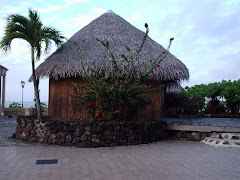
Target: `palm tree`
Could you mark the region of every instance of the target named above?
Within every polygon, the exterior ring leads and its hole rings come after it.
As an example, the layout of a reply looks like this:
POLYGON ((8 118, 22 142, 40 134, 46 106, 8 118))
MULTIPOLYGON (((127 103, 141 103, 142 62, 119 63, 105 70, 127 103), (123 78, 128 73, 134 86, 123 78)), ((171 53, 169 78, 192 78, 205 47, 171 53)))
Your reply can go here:
POLYGON ((11 43, 13 39, 19 38, 24 40, 28 42, 31 48, 32 71, 32 76, 36 101, 38 119, 42 119, 42 114, 40 106, 39 89, 38 87, 39 83, 39 79, 36 78, 35 69, 35 60, 39 60, 42 54, 42 44, 45 43, 45 48, 44 52, 47 53, 50 49, 53 41, 58 47, 63 43, 61 35, 60 37, 60 32, 55 29, 51 27, 44 26, 41 21, 37 12, 33 10, 29 9, 29 13, 27 17, 17 14, 12 14, 7 17, 7 23, 5 29, 5 33, 0 43, 0 49, 6 52, 11 49, 11 43))

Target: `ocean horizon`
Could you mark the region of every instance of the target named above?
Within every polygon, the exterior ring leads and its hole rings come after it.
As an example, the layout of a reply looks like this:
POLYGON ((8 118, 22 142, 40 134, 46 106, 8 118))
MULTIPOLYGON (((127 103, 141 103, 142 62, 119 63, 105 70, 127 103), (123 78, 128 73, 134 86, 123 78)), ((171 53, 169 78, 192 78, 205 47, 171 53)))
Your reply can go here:
MULTIPOLYGON (((23 107, 26 108, 30 108, 35 106, 35 102, 33 101, 23 101, 23 107)), ((8 108, 11 103, 15 102, 21 104, 22 104, 22 101, 5 101, 5 107, 8 108)), ((41 101, 44 103, 48 106, 48 101, 41 101)))

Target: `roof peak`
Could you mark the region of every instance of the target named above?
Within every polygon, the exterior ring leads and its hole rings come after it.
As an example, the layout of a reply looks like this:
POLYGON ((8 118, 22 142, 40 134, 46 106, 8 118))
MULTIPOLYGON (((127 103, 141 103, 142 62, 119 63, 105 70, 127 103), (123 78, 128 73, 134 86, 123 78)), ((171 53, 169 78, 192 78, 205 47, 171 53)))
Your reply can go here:
POLYGON ((114 13, 115 14, 110 8, 106 13, 114 13))
MULTIPOLYGON (((83 51, 87 46, 87 52, 84 52, 83 62, 91 68, 100 73, 107 74, 112 67, 111 60, 107 50, 96 42, 96 38, 112 43, 111 50, 115 55, 116 60, 120 63, 119 67, 120 71, 119 76, 124 77, 128 73, 128 69, 125 67, 126 63, 121 60, 121 54, 124 54, 129 57, 134 53, 133 51, 129 52, 124 48, 127 44, 130 48, 134 50, 139 48, 138 44, 140 44, 145 33, 135 27, 118 15, 109 10, 109 11, 103 14, 91 22, 73 35, 69 40, 77 43, 83 51), (85 39, 85 43, 81 42, 85 39)), ((85 78, 86 74, 79 64, 79 59, 81 56, 68 40, 64 45, 46 59, 36 70, 36 74, 38 78, 46 76, 55 79, 69 77, 77 77, 77 76, 85 78)), ((154 75, 158 75, 157 80, 166 81, 178 81, 186 79, 187 81, 189 78, 189 73, 185 65, 170 53, 169 56, 163 61, 161 66, 154 71, 154 75)), ((148 36, 146 43, 138 57, 139 61, 136 62, 136 68, 131 75, 131 79, 137 79, 139 70, 143 72, 150 65, 148 59, 155 59, 161 52, 166 51, 162 46, 149 37, 148 36)), ((95 77, 96 74, 86 68, 88 76, 95 77)))

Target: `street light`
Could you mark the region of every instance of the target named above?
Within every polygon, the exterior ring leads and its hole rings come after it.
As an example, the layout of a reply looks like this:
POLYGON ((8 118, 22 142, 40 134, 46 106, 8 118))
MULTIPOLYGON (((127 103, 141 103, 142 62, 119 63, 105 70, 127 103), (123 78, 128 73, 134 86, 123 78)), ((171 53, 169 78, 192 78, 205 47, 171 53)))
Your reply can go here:
POLYGON ((25 83, 24 81, 21 81, 22 89, 22 108, 23 106, 23 90, 25 83))

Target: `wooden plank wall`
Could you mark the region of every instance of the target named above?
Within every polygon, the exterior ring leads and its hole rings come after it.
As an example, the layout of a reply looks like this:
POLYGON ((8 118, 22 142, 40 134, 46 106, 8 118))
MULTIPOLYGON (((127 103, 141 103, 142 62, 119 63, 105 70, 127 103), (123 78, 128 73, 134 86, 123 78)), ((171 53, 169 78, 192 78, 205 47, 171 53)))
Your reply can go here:
MULTIPOLYGON (((155 120, 159 120, 161 117, 161 89, 158 90, 150 93, 147 93, 146 96, 150 98, 152 101, 152 103, 140 111, 138 113, 136 118, 139 120, 150 120, 148 121, 155 120)), ((154 88, 161 86, 160 85, 160 83, 156 81, 149 81, 145 84, 153 86, 151 87, 154 88)))
POLYGON ((56 80, 50 79, 49 82, 49 116, 54 118, 57 119, 82 119, 86 118, 83 111, 82 112, 79 106, 76 102, 71 96, 73 94, 72 85, 74 83, 81 84, 86 83, 83 79, 77 78, 67 78, 63 79, 56 80))
MULTIPOLYGON (((84 113, 76 102, 71 96, 73 93, 72 88, 72 84, 75 83, 82 84, 87 82, 80 78, 65 78, 63 79, 56 80, 50 79, 49 82, 49 116, 55 119, 64 119, 68 120, 73 119, 87 119, 87 118, 84 113)), ((138 113, 136 118, 139 120, 155 120, 160 119, 161 115, 161 90, 159 90, 154 92, 146 94, 146 95, 152 99, 152 103, 138 113)), ((153 86, 152 87, 152 88, 161 86, 160 85, 160 83, 155 81, 150 81, 145 84, 153 86)))

